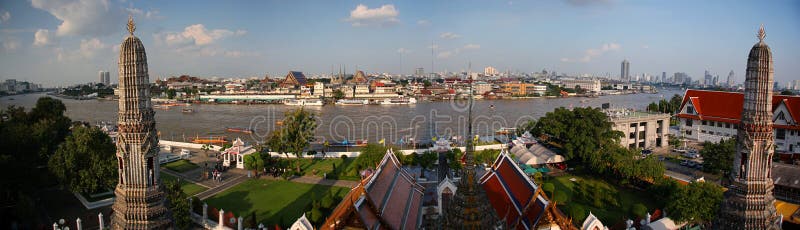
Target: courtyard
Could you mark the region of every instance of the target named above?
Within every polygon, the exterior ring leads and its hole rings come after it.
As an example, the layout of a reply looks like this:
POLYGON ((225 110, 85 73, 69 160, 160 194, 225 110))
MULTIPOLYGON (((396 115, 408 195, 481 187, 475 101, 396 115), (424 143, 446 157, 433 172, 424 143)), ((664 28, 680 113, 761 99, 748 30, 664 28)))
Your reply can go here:
MULTIPOLYGON (((204 200, 209 206, 224 210, 227 212, 232 212, 237 216, 250 217, 251 213, 255 213, 257 222, 270 226, 277 224, 283 226, 289 226, 298 218, 304 214, 313 200, 317 200, 325 194, 329 192, 333 193, 336 197, 344 197, 350 189, 345 187, 339 187, 316 184, 311 184, 299 183, 281 180, 255 179, 246 181, 204 200)), ((323 217, 329 214, 324 212, 323 217)))

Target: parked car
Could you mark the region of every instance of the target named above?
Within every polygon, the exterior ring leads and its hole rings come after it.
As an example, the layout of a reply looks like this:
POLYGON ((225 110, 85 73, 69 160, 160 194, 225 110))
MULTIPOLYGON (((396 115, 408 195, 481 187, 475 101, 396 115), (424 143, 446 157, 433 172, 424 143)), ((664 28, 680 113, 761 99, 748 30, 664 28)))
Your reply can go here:
POLYGON ((698 153, 694 152, 695 153, 689 152, 685 152, 687 153, 681 154, 685 157, 689 158, 693 158, 695 159, 700 157, 700 155, 698 153))
POLYGON ((682 160, 680 163, 681 166, 688 166, 688 165, 690 161, 686 160, 682 160))
POLYGON ((648 155, 653 153, 653 151, 648 149, 645 149, 640 152, 644 155, 648 155))

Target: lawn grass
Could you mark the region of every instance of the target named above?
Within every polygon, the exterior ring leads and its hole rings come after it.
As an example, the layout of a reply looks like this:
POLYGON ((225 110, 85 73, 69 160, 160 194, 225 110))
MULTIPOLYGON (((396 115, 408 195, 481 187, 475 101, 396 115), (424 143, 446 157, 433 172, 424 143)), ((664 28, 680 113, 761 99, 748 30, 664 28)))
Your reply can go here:
POLYGON ((358 181, 360 178, 354 164, 355 159, 351 158, 344 159, 340 158, 326 158, 324 159, 297 159, 295 163, 299 162, 301 170, 303 171, 305 176, 317 176, 321 177, 326 174, 328 179, 349 180, 354 181, 358 181), (334 172, 333 165, 336 164, 336 169, 334 172))
MULTIPOLYGON (((283 226, 288 226, 307 211, 306 209, 313 199, 319 199, 326 193, 330 191, 334 193, 339 197, 343 197, 350 189, 346 188, 290 182, 281 180, 248 180, 210 198, 205 200, 211 207, 224 209, 227 212, 232 212, 236 215, 247 216, 251 215, 251 212, 255 212, 258 223, 262 223, 268 226, 272 226, 276 224, 283 226)), ((323 213, 324 217, 329 213, 323 213)))
POLYGON ((190 171, 200 167, 195 164, 185 159, 180 160, 168 163, 163 165, 163 167, 167 168, 173 171, 182 173, 190 171))
MULTIPOLYGON (((202 186, 193 183, 182 179, 181 183, 181 187, 184 192, 185 193, 189 196, 192 196, 196 194, 206 190, 206 188, 202 186)), ((162 172, 161 174, 160 172, 162 183, 168 181, 176 181, 178 178, 169 174, 165 173, 162 172)))
POLYGON ((657 208, 663 207, 657 207, 653 197, 649 196, 646 192, 622 187, 607 182, 602 179, 586 175, 587 176, 567 175, 548 179, 545 183, 552 183, 555 187, 555 193, 566 193, 568 198, 566 202, 559 203, 559 208, 566 213, 573 207, 578 206, 584 209, 584 215, 580 216, 572 216, 573 222, 577 225, 581 225, 590 210, 596 216, 605 224, 610 226, 628 219, 636 219, 630 208, 635 204, 642 203, 648 210, 651 214, 657 208), (595 194, 606 195, 611 199, 615 199, 618 205, 608 204, 612 202, 604 201, 598 206, 593 205, 593 201, 584 198, 576 193, 581 182, 593 188, 592 192, 598 192, 595 194), (570 181, 571 177, 577 179, 575 182, 570 181))

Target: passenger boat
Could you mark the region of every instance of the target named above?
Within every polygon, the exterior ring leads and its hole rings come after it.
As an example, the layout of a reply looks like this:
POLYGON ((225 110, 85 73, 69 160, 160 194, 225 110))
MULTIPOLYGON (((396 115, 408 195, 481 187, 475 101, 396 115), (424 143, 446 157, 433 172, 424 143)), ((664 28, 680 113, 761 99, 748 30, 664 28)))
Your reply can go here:
POLYGON ((321 100, 317 99, 301 99, 297 100, 285 100, 284 103, 285 105, 300 106, 323 106, 324 104, 325 103, 321 100))
POLYGON ((339 105, 367 105, 369 104, 369 100, 365 99, 340 99, 334 104, 339 105))
POLYGON ((182 113, 194 113, 194 110, 191 108, 184 108, 180 111, 182 111, 182 113))
POLYGON ((399 98, 389 98, 382 100, 384 101, 379 101, 379 104, 382 105, 399 105, 416 104, 417 102, 415 98, 408 98, 403 97, 399 98))
POLYGON ((228 132, 239 133, 252 134, 253 130, 252 129, 244 128, 229 127, 225 129, 228 132))
POLYGON ((212 137, 197 137, 191 140, 192 143, 201 144, 216 144, 220 145, 224 144, 228 142, 224 137, 214 136, 210 136, 212 137))

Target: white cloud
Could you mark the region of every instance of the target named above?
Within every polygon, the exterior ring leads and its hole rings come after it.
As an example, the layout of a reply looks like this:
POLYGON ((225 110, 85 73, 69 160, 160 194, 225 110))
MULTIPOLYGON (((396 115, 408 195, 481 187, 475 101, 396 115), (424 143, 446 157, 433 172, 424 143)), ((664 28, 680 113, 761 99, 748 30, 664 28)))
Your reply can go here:
POLYGON ((54 49, 57 59, 59 62, 75 60, 82 59, 91 59, 97 57, 105 57, 112 54, 110 53, 102 53, 105 52, 112 51, 109 45, 104 43, 97 38, 91 38, 89 39, 82 39, 79 46, 78 50, 65 50, 64 48, 60 47, 54 49))
POLYGON ((356 27, 363 26, 388 26, 393 25, 399 22, 397 18, 399 11, 395 9, 394 5, 391 4, 385 5, 380 6, 382 7, 370 9, 366 5, 360 4, 350 12, 350 16, 345 20, 351 23, 351 25, 356 27))
POLYGON ((161 19, 165 18, 160 14, 160 11, 156 10, 150 10, 146 11, 141 9, 130 7, 125 9, 128 13, 139 16, 143 17, 146 19, 161 19))
POLYGON ((427 20, 422 19, 424 20, 419 20, 417 21, 417 25, 426 26, 430 25, 430 22, 427 20))
POLYGON ((34 37, 34 41, 33 45, 36 46, 44 46, 52 44, 54 40, 53 34, 48 30, 46 29, 40 29, 35 32, 34 37))
POLYGON ((650 48, 649 45, 645 45, 647 44, 643 45, 640 47, 644 49, 649 49, 650 48))
POLYGON ((411 52, 411 50, 404 48, 398 48, 397 51, 397 53, 402 54, 407 54, 411 52))
POLYGON ((1 41, 0 42, 1 44, 2 42, 2 47, 0 47, 0 51, 5 52, 13 51, 19 48, 20 47, 20 43, 14 39, 10 39, 6 40, 5 39, 1 41))
POLYGON ((480 49, 480 45, 476 44, 468 44, 463 47, 464 51, 465 50, 480 49))
POLYGON ((11 15, 9 11, 2 10, 4 11, 0 11, 0 23, 3 23, 8 21, 9 19, 10 21, 11 15))
POLYGON ((119 25, 124 25, 124 14, 121 10, 116 8, 113 11, 108 0, 85 0, 75 1, 53 0, 32 0, 32 7, 46 11, 62 22, 54 33, 59 36, 72 35, 86 35, 95 36, 108 35, 125 27, 119 25))
POLYGON ((450 32, 447 32, 440 34, 440 38, 447 39, 456 39, 461 37, 460 35, 450 32))
MULTIPOLYGON (((619 44, 615 43, 607 43, 600 46, 602 47, 599 48, 592 48, 585 50, 584 54, 585 55, 578 59, 577 60, 578 61, 583 62, 588 62, 592 60, 594 58, 602 55, 608 52, 615 51, 619 50, 621 47, 619 44)), ((560 61, 565 62, 572 62, 576 61, 576 60, 575 59, 565 58, 561 58, 560 61)))
POLYGON ((244 30, 230 31, 232 30, 221 29, 207 30, 203 24, 196 24, 185 27, 183 32, 169 32, 161 34, 156 34, 156 39, 172 46, 180 46, 193 44, 199 46, 211 44, 221 39, 228 37, 245 35, 248 32, 244 30))

